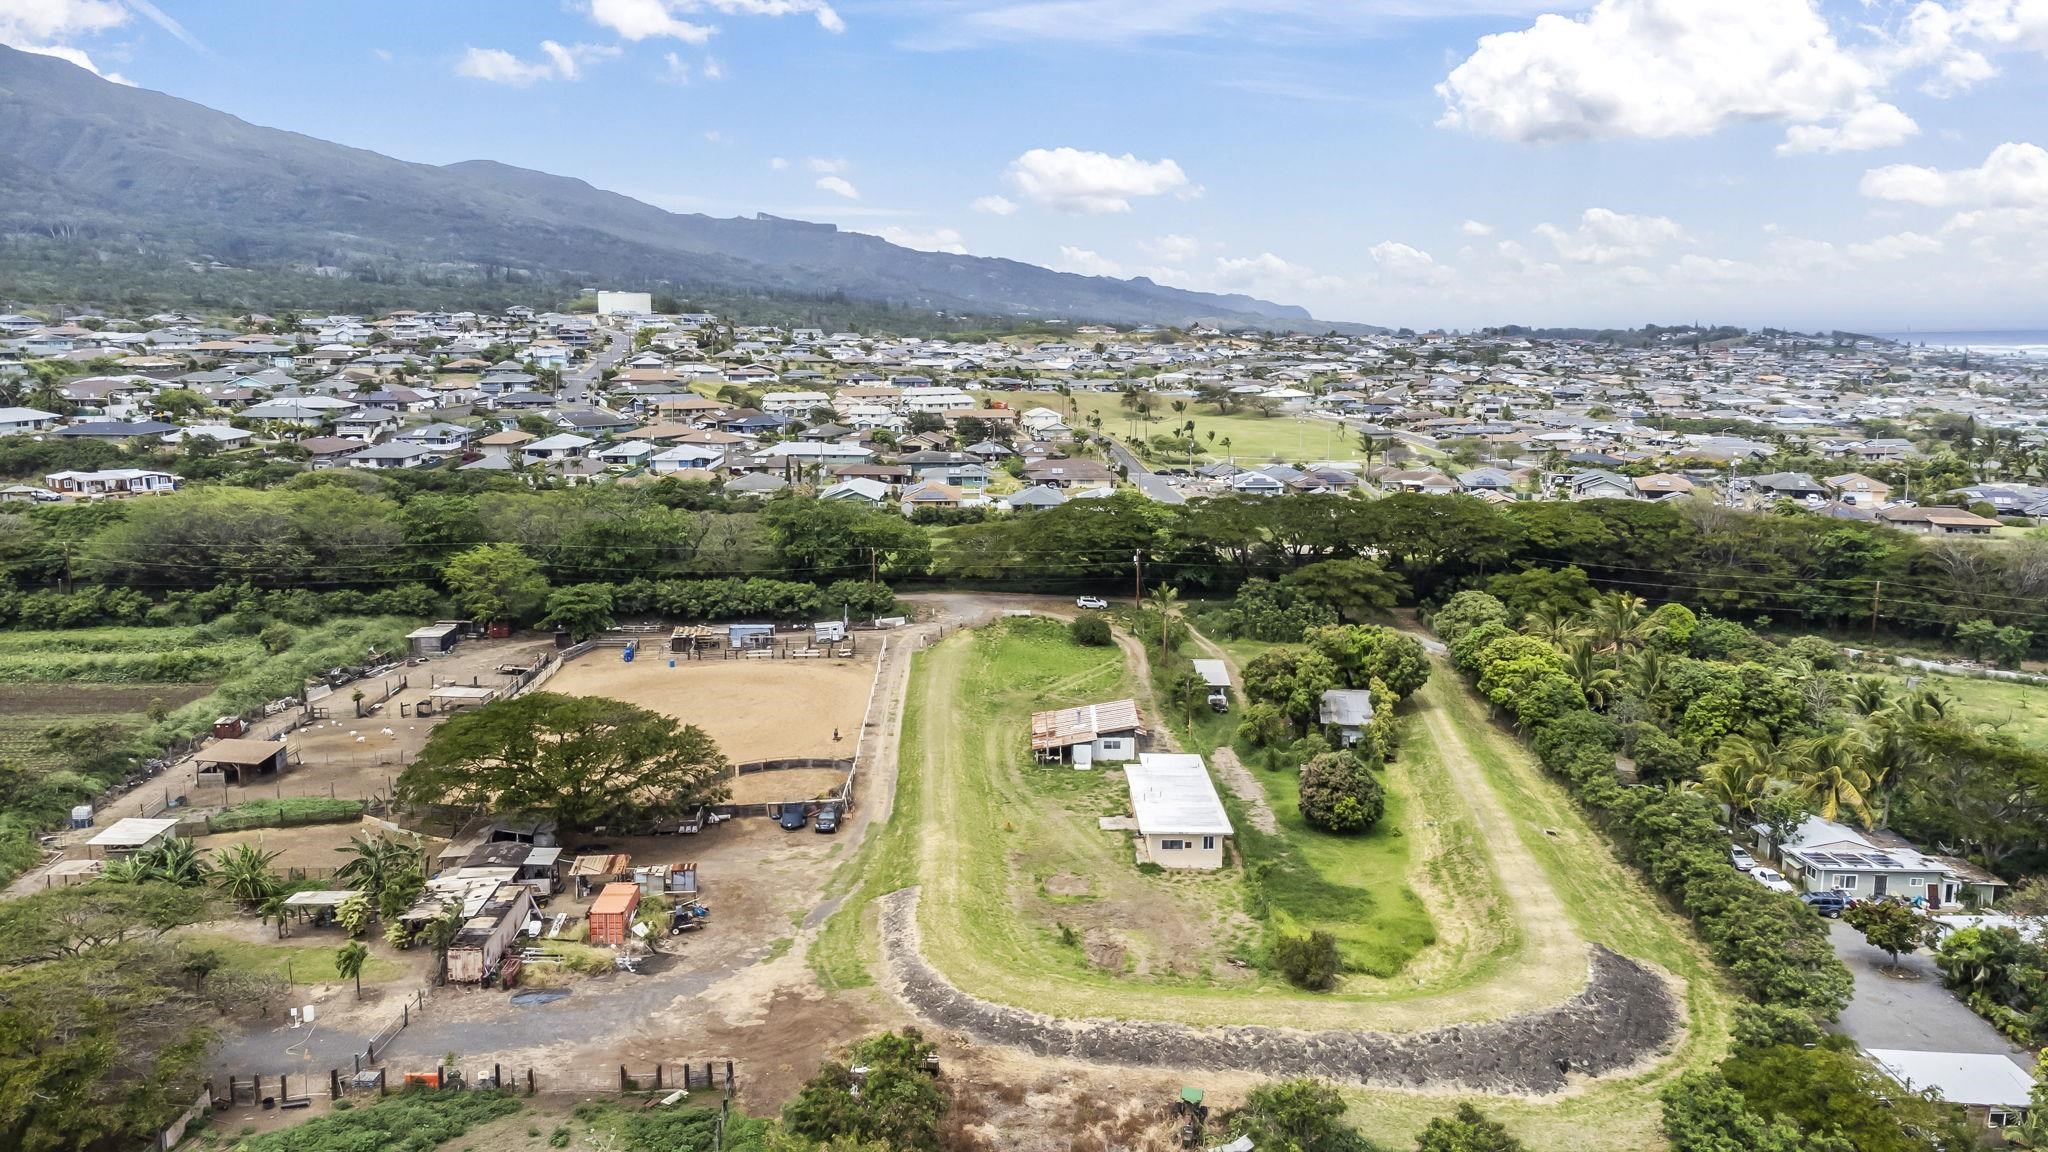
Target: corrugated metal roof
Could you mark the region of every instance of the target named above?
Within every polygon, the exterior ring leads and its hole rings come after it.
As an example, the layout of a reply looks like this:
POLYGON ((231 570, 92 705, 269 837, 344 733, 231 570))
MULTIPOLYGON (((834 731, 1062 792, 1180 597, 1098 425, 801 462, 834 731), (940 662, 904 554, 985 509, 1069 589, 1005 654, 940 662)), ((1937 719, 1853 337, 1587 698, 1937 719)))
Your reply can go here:
POLYGON ((1034 713, 1032 717, 1032 747, 1034 751, 1065 747, 1091 742, 1101 735, 1144 731, 1136 703, 1132 698, 1098 704, 1034 713))
POLYGON ((1229 688, 1231 684, 1226 664, 1223 660, 1198 659, 1192 661, 1194 672, 1203 679, 1206 686, 1213 688, 1229 688))

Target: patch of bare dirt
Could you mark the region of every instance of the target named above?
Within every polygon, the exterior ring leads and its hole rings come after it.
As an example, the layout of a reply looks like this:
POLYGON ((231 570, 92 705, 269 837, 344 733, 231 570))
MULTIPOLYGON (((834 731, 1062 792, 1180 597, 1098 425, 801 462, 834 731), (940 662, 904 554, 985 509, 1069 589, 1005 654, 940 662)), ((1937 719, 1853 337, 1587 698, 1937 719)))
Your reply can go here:
POLYGON ((1080 897, 1089 895, 1093 888, 1092 882, 1087 878, 1070 873, 1061 873, 1046 878, 1043 884, 1046 892, 1050 895, 1062 897, 1080 897))
POLYGON ((1212 750, 1209 765, 1246 807, 1247 817, 1255 829, 1268 834, 1276 834, 1279 830, 1277 819, 1262 788, 1230 747, 1222 746, 1212 750))

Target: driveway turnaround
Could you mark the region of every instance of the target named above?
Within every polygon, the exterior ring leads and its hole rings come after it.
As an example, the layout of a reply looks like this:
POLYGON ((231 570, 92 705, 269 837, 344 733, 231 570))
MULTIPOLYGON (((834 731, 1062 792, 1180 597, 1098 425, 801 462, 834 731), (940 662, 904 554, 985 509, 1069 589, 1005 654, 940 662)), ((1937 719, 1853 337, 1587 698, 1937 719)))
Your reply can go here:
POLYGON ((1830 936, 1835 952, 1854 975, 1854 995, 1841 1014, 1835 1029, 1864 1048, 2000 1054, 2031 1071, 2034 1060, 2006 1039, 1942 985, 1939 970, 1925 951, 1900 958, 1907 977, 1885 974, 1890 956, 1868 944, 1859 932, 1840 920, 1829 921, 1830 936))

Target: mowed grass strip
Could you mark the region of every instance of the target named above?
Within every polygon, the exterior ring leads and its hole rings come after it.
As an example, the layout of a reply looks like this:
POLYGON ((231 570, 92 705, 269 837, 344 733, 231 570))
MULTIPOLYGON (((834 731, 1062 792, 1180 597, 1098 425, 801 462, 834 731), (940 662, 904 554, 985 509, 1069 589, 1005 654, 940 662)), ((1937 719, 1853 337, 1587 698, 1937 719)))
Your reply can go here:
MULTIPOLYGON (((1423 695, 1444 711, 1515 823, 1516 834, 1543 869, 1574 924, 1590 939, 1661 967, 1675 978, 1684 1003, 1686 1030, 1672 1055, 1635 1075, 1616 1076, 1552 1101, 1488 1097, 1473 1099, 1532 1148, 1571 1148, 1578 1152, 1630 1152, 1664 1147, 1658 1091, 1682 1073, 1708 1066, 1726 1054, 1735 996, 1683 919, 1668 909, 1633 869, 1617 859, 1607 841, 1591 827, 1562 786, 1543 771, 1519 739, 1487 718, 1485 705, 1441 661, 1423 695)), ((1370 1137, 1392 1146, 1407 1146, 1428 1120, 1449 1110, 1450 1100, 1365 1090, 1347 1090, 1352 1117, 1370 1137)))
MULTIPOLYGON (((337 950, 347 942, 339 933, 323 933, 320 943, 308 943, 302 938, 262 942, 196 931, 178 936, 180 943, 191 948, 204 948, 220 953, 226 967, 239 971, 289 977, 296 984, 341 982, 335 963, 337 950)), ((381 946, 367 940, 373 947, 361 973, 364 985, 399 979, 407 971, 401 963, 381 954, 381 946)))

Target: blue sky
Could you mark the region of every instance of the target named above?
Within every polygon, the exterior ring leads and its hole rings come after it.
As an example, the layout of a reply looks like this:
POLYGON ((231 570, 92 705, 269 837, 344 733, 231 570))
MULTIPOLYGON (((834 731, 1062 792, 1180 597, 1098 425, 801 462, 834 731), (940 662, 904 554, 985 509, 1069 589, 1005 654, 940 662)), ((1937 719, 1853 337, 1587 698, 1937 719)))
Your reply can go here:
POLYGON ((833 222, 909 244, 1302 303, 1321 317, 1416 326, 1714 321, 1864 329, 2048 327, 2048 3, 2037 0, 976 0, 0 0, 0 42, 57 52, 104 73, 268 124, 427 163, 484 157, 572 176, 676 210, 731 215, 761 211, 833 222))

